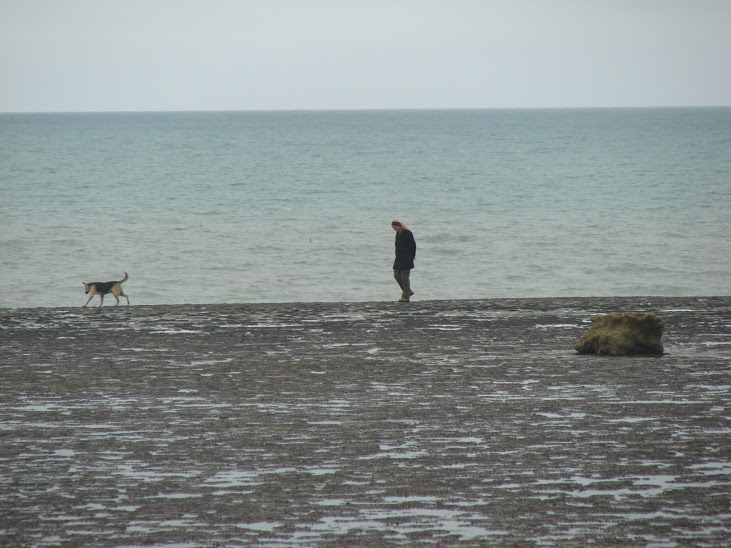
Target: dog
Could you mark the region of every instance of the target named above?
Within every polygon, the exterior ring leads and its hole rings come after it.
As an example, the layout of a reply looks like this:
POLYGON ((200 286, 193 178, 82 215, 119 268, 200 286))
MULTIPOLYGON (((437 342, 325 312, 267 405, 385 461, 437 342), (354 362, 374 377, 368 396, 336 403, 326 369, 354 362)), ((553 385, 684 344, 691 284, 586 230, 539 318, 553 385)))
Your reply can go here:
POLYGON ((100 299, 99 307, 103 306, 103 300, 105 295, 111 293, 116 299, 116 305, 119 305, 119 297, 122 296, 127 300, 127 305, 129 305, 129 300, 128 296, 124 294, 121 284, 128 280, 128 275, 125 271, 124 279, 118 281, 100 282, 82 282, 85 289, 85 294, 89 294, 89 298, 83 306, 87 306, 92 299, 94 295, 99 295, 100 299))

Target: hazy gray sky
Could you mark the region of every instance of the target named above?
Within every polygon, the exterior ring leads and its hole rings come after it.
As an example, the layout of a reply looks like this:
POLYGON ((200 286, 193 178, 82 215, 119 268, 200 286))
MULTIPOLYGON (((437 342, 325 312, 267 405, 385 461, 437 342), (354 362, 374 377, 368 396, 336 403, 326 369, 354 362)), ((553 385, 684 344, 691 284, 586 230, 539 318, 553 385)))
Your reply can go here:
POLYGON ((0 111, 252 110, 265 109, 327 109, 731 105, 731 0, 0 0, 0 111))

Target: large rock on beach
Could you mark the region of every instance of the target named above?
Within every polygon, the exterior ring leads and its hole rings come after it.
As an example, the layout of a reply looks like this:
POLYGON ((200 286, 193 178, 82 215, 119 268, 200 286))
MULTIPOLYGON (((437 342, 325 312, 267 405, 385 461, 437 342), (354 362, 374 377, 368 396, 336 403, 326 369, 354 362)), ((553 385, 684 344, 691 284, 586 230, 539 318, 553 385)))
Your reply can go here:
POLYGON ((628 312, 617 312, 591 318, 592 325, 590 331, 580 339, 575 348, 581 354, 616 355, 620 356, 633 355, 661 355, 664 351, 661 339, 664 329, 665 321, 658 316, 650 313, 628 312))

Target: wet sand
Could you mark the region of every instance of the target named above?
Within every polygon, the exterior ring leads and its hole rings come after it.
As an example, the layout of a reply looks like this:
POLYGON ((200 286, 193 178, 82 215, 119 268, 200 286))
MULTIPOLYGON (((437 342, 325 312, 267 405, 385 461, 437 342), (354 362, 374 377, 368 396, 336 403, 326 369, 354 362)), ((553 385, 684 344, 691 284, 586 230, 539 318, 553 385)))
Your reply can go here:
POLYGON ((105 307, 101 309, 0 309, 0 546, 231 546, 533 545, 727 545, 731 539, 731 297, 687 298, 646 298, 546 299, 361 303, 105 307), (666 319, 664 357, 620 358, 577 355, 572 346, 589 328, 589 316, 614 311, 650 311, 666 319))

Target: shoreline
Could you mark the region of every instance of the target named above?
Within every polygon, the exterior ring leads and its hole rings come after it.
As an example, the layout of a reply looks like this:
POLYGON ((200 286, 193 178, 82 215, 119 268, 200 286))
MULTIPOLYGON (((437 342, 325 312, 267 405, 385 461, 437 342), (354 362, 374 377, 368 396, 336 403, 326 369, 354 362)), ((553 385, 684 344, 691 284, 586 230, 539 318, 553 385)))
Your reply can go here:
MULTIPOLYGON (((110 303, 109 298, 101 308, 150 307, 205 307, 256 306, 304 306, 311 305, 315 306, 338 305, 370 305, 396 303, 405 306, 423 304, 482 302, 489 303, 512 302, 528 302, 532 301, 541 302, 564 301, 611 301, 646 300, 655 301, 680 300, 731 299, 731 295, 712 295, 686 295, 682 296, 650 295, 604 296, 566 296, 554 297, 550 296, 530 297, 505 297, 469 299, 465 298, 451 299, 415 299, 409 303, 399 303, 397 299, 383 300, 351 301, 271 301, 263 302, 197 303, 149 304, 132 304, 128 305, 122 301, 118 306, 110 303)), ((0 311, 16 311, 40 309, 47 310, 72 310, 78 308, 97 309, 98 300, 94 300, 87 306, 60 306, 6 307, 0 306, 0 311)))
POLYGON ((731 410, 731 297, 586 297, 397 302, 283 303, 0 309, 0 436, 0 542, 9 545, 261 545, 296 546, 400 544, 481 545, 488 543, 582 546, 588 544, 724 544, 731 536, 728 493, 731 488, 728 415, 731 410), (572 347, 588 329, 591 315, 619 310, 653 311, 665 319, 665 354, 657 357, 608 357, 579 355, 572 347))

